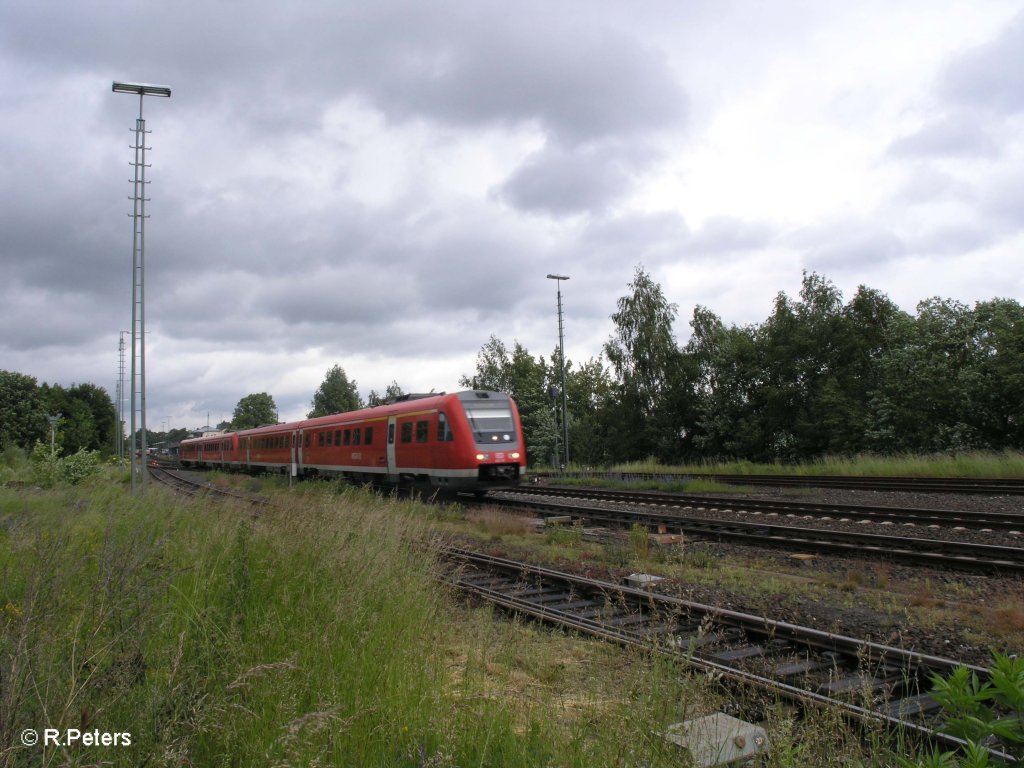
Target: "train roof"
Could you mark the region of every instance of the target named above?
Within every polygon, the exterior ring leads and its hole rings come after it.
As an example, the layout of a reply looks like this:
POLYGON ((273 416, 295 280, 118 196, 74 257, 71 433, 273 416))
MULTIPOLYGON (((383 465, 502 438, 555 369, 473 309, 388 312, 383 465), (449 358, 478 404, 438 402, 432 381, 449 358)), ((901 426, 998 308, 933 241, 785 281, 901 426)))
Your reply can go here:
POLYGON ((285 422, 230 432, 226 432, 219 435, 188 439, 183 442, 215 441, 234 434, 243 435, 274 434, 300 429, 314 428, 339 422, 339 418, 353 423, 407 413, 432 410, 454 399, 462 402, 481 401, 506 401, 510 399, 506 393, 484 390, 466 390, 453 393, 433 393, 413 394, 400 396, 382 405, 291 422, 285 422))
POLYGON ((336 423, 340 420, 354 423, 412 412, 427 411, 437 408, 453 400, 465 402, 477 400, 506 401, 510 399, 506 393, 483 390, 465 390, 453 393, 429 393, 401 396, 382 405, 291 422, 281 423, 242 430, 237 433, 246 435, 273 434, 300 429, 314 428, 336 423))

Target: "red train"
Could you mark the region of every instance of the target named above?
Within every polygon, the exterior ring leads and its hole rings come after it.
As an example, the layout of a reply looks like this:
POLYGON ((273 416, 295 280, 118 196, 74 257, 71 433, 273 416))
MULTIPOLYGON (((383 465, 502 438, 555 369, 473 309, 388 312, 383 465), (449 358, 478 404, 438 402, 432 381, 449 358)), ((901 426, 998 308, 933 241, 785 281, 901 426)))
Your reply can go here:
POLYGON ((305 477, 330 476, 378 484, 424 486, 444 490, 484 493, 489 488, 517 485, 525 474, 526 458, 518 409, 507 394, 475 390, 450 394, 408 395, 386 405, 290 423, 285 423, 181 441, 179 457, 183 467, 212 468, 251 472, 277 472, 305 477))

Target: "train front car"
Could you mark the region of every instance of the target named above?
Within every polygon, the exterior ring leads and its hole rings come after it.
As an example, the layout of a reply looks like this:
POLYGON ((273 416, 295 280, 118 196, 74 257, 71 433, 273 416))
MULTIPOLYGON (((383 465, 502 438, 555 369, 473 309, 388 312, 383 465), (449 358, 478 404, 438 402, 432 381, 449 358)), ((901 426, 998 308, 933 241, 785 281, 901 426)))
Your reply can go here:
POLYGON ((473 490, 481 494, 492 488, 516 486, 524 476, 526 469, 526 453, 517 406, 509 396, 503 393, 480 391, 464 391, 455 395, 468 431, 469 442, 463 442, 463 450, 468 452, 469 465, 476 468, 476 475, 472 482, 473 490))

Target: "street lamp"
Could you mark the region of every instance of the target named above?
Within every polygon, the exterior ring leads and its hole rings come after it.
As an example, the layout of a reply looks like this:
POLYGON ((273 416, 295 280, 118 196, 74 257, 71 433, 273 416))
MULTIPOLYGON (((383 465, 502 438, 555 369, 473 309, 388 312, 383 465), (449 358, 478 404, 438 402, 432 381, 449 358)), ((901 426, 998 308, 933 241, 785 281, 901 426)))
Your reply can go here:
POLYGON ((562 420, 564 453, 565 459, 564 466, 567 470, 569 463, 569 449, 567 419, 567 399, 565 379, 565 365, 564 346, 563 323, 562 302, 560 289, 561 281, 570 280, 568 276, 553 274, 548 274, 547 278, 557 281, 557 300, 560 358, 560 372, 562 395, 562 420))
POLYGON ((51 457, 55 456, 55 431, 58 423, 62 416, 59 412, 55 415, 47 415, 47 421, 49 422, 51 430, 51 457))
POLYGON ((144 275, 145 271, 145 184, 145 151, 145 122, 143 118, 143 102, 145 96, 171 97, 171 88, 166 86, 113 81, 112 92, 139 95, 139 114, 136 122, 133 166, 135 170, 133 193, 133 256, 131 389, 131 490, 134 495, 136 488, 136 475, 140 470, 143 489, 147 481, 146 462, 147 448, 146 427, 144 275), (141 420, 141 469, 137 469, 135 443, 137 410, 141 420), (136 404, 137 392, 140 399, 138 408, 136 404), (136 360, 138 360, 138 379, 136 369, 136 360))

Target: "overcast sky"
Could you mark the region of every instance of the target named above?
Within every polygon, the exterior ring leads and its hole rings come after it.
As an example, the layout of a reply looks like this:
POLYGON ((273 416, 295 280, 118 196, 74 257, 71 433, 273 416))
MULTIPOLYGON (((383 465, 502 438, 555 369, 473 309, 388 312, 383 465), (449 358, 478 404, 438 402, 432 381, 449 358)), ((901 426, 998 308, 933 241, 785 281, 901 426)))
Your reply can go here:
POLYGON ((0 367, 64 385, 88 381, 116 391, 119 331, 131 328, 131 146, 139 99, 110 92, 113 79, 169 85, 173 96, 145 100, 149 152, 146 260, 148 426, 193 427, 227 418, 242 395, 269 391, 285 420, 303 417, 329 366, 340 363, 365 396, 395 380, 407 391, 454 390, 491 334, 547 357, 557 344, 554 271, 563 274, 567 356, 579 362, 598 355, 612 328, 609 316, 641 263, 680 310, 674 333, 685 343, 694 306, 707 306, 729 324, 761 323, 780 291, 796 296, 804 269, 822 273, 850 297, 860 283, 882 291, 906 310, 933 295, 972 303, 997 297, 1024 298, 1024 3, 993 0, 695 1, 465 2, 292 0, 286 3, 0 0, 0 367))

